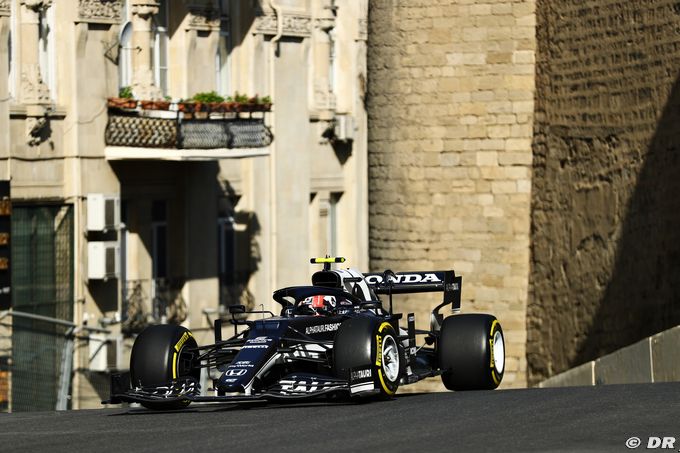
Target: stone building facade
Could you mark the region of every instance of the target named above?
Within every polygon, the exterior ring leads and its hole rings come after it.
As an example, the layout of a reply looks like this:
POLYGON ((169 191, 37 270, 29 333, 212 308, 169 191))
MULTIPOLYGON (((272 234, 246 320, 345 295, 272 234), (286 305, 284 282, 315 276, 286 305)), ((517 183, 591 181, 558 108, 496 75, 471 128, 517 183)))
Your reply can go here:
MULTIPOLYGON (((273 0, 269 1, 181 0, 2 0, 0 10, 0 179, 12 181, 12 276, 14 309, 66 320, 79 326, 75 347, 74 378, 70 392, 72 408, 99 407, 108 368, 125 368, 132 333, 148 322, 180 320, 204 342, 212 336, 211 322, 227 304, 240 303, 270 309, 272 290, 309 280, 309 257, 328 253, 345 255, 353 267, 368 267, 366 120, 365 106, 367 2, 352 0, 273 0), (192 118, 177 111, 179 101, 210 90, 222 95, 270 96, 274 106, 270 112, 219 114, 192 118), (219 145, 186 146, 191 126, 223 129, 240 126, 261 135, 241 137, 253 141, 271 133, 268 141, 245 146, 219 145), (127 86, 139 100, 161 100, 167 96, 173 101, 169 111, 136 109, 123 111, 107 108, 107 100, 127 86), (120 250, 118 273, 93 279, 90 268, 96 258, 91 243, 120 250), (120 206, 120 215, 104 228, 91 230, 88 215, 96 211, 93 194, 120 206), (159 145, 144 141, 165 134, 168 125, 172 142, 159 145), (110 334, 86 334, 91 327, 110 330, 110 334), (114 132, 126 135, 128 143, 117 143, 114 132), (108 357, 100 357, 102 341, 108 346, 108 357)), ((20 410, 29 393, 20 395, 15 385, 9 407, 20 410)), ((25 358, 15 346, 10 378, 25 358)), ((48 360, 57 370, 62 357, 58 351, 48 360)), ((49 400, 41 408, 55 408, 49 400)), ((14 340, 20 329, 14 324, 14 340)))
MULTIPOLYGON (((529 280, 530 215, 535 76, 535 1, 498 2, 406 1, 381 0, 370 3, 368 64, 370 255, 372 269, 415 270, 451 267, 463 276, 463 312, 490 312, 496 314, 504 326, 507 345, 507 365, 503 387, 517 387, 526 385, 526 309, 529 280)), ((400 310, 413 309, 425 328, 434 303, 412 302, 406 297, 398 306, 400 310)))

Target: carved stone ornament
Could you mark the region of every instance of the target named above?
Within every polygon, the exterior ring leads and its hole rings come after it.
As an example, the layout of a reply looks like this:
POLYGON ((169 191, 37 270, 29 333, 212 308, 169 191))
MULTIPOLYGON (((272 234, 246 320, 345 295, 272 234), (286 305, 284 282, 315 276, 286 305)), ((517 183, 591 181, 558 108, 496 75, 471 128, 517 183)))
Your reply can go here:
POLYGON ((159 11, 159 4, 154 0, 139 0, 133 1, 132 8, 132 14, 140 17, 145 20, 148 20, 153 15, 157 14, 159 11))
POLYGON ((38 146, 43 140, 43 132, 48 124, 48 119, 45 117, 26 117, 26 141, 29 146, 38 146))
POLYGON ((9 16, 11 12, 10 0, 0 0, 0 16, 9 16))
POLYGON ((324 17, 323 18, 319 18, 315 19, 315 26, 319 29, 325 32, 328 32, 335 27, 335 22, 334 18, 324 17))
POLYGON ((38 13, 50 7, 52 3, 52 0, 21 0, 20 4, 27 8, 37 13, 38 13))
POLYGON ((205 31, 220 30, 221 18, 219 9, 208 6, 190 6, 189 9, 190 14, 189 16, 188 29, 205 31))
POLYGON ((78 14, 78 18, 81 22, 104 23, 113 24, 120 23, 123 4, 123 0, 79 0, 78 14))
POLYGON ((21 94, 22 102, 26 104, 51 104, 49 89, 44 82, 40 73, 40 69, 38 65, 24 65, 21 76, 21 94))
MULTIPOLYGON (((311 36, 312 22, 311 16, 289 15, 283 14, 283 35, 295 37, 307 37, 311 36)), ((256 17, 254 27, 254 34, 277 35, 277 18, 275 14, 266 14, 256 17)))

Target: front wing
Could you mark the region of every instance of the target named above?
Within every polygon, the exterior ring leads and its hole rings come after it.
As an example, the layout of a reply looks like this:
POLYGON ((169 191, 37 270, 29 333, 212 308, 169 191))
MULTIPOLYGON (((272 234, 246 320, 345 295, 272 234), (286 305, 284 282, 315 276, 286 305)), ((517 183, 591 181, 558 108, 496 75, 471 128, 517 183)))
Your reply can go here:
POLYGON ((275 385, 265 391, 251 394, 201 395, 199 383, 191 378, 173 381, 165 385, 156 387, 134 388, 130 387, 129 373, 111 375, 111 388, 110 399, 102 402, 104 404, 170 402, 183 401, 206 403, 213 402, 232 403, 288 401, 308 400, 329 395, 349 396, 354 394, 371 395, 380 392, 376 389, 366 387, 366 383, 360 382, 352 382, 345 380, 323 376, 301 375, 293 375, 283 378, 275 385))

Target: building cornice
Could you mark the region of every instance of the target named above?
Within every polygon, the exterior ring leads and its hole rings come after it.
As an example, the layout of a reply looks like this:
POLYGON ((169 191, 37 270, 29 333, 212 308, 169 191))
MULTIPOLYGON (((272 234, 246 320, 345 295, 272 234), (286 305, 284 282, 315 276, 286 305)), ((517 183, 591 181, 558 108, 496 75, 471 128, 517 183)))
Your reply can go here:
POLYGON ((220 11, 215 7, 208 5, 192 5, 188 7, 189 11, 187 26, 187 30, 208 31, 215 31, 220 29, 221 21, 220 11))

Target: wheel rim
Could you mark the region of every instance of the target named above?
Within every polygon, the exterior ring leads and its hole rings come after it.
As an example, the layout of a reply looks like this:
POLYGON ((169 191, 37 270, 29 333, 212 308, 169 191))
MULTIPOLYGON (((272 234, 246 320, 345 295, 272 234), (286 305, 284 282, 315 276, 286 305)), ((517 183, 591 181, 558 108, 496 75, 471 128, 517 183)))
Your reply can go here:
POLYGON ((493 339, 493 348, 494 366, 498 373, 503 373, 505 361, 504 340, 502 333, 499 331, 495 331, 493 339))
POLYGON ((400 361, 399 357, 398 348, 396 342, 392 336, 387 336, 383 338, 382 347, 382 367, 386 378, 391 382, 398 380, 400 361))

